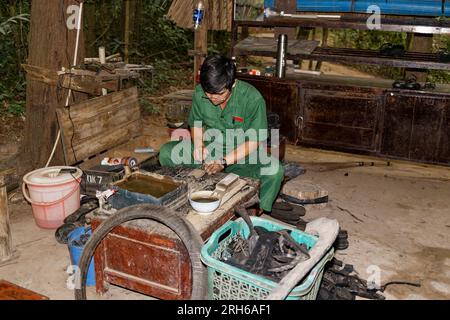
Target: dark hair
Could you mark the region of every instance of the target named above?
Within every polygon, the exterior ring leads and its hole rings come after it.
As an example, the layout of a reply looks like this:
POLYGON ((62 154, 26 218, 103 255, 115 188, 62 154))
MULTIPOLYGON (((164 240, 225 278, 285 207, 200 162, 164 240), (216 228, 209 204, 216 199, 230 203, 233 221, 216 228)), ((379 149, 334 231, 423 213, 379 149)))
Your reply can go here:
POLYGON ((236 67, 233 61, 226 57, 219 55, 214 55, 206 58, 201 68, 200 80, 203 90, 207 93, 215 94, 219 93, 225 89, 231 90, 234 84, 236 77, 236 67))

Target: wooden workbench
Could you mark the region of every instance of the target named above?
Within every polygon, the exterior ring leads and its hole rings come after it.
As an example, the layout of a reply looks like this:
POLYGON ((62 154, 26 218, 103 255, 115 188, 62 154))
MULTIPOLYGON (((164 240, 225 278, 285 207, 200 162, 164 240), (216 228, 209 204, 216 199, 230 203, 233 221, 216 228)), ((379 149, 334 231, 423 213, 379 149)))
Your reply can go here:
MULTIPOLYGON (((192 277, 189 256, 183 244, 173 231, 161 224, 151 220, 135 220, 115 228, 102 242, 97 249, 94 257, 96 278, 96 289, 98 294, 104 294, 108 289, 108 284, 113 284, 157 298, 170 300, 189 299, 192 287, 192 277)), ((187 202, 176 210, 179 214, 185 216, 192 224, 204 240, 208 239, 213 232, 225 223, 235 217, 234 210, 236 206, 249 200, 257 193, 259 182, 248 178, 240 178, 247 182, 247 186, 225 203, 217 210, 209 216, 202 216, 194 212, 187 202)), ((171 172, 173 176, 188 182, 189 190, 207 189, 222 179, 225 174, 219 174, 213 177, 199 180, 187 176, 190 170, 175 173, 171 172)), ((88 217, 94 231, 108 217, 97 211, 88 217)), ((171 173, 163 170, 160 174, 171 173)))

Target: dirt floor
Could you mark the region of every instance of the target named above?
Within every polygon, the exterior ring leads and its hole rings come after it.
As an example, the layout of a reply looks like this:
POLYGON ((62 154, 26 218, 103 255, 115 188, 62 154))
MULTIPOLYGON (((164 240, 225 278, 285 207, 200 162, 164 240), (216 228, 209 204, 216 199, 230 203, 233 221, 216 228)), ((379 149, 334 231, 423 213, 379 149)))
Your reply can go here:
MULTIPOLYGON (((389 286, 385 294, 388 299, 450 299, 450 211, 447 198, 450 194, 450 170, 444 167, 430 166, 394 161, 389 167, 382 160, 331 152, 288 146, 287 160, 299 162, 308 170, 303 180, 312 182, 329 191, 330 201, 326 208, 308 208, 305 221, 324 216, 337 219, 343 229, 349 230, 350 248, 336 254, 337 258, 354 265, 360 276, 366 279, 379 270, 381 284, 391 281, 407 281, 421 283, 421 288, 399 285, 389 286), (329 162, 347 162, 352 161, 377 161, 380 166, 327 170, 325 164, 329 162)), ((4 279, 47 296, 52 299, 73 299, 73 291, 67 288, 68 275, 66 271, 70 263, 68 248, 55 242, 53 231, 39 229, 34 222, 30 206, 24 201, 20 193, 12 193, 9 201, 13 240, 19 258, 0 268, 0 279, 4 279)), ((167 130, 155 126, 160 121, 146 120, 146 131, 155 135, 153 148, 158 148, 167 138, 167 130)), ((110 292, 101 299, 146 299, 150 298, 113 286, 110 292)))

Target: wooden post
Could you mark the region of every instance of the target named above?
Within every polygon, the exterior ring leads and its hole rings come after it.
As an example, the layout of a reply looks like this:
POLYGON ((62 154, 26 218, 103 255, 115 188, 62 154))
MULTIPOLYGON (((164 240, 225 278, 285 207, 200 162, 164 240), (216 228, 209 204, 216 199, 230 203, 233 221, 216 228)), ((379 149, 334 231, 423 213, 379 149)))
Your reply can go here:
POLYGON ((6 185, 6 180, 4 174, 0 171, 0 265, 1 265, 9 261, 14 257, 13 252, 10 224, 9 218, 8 205, 8 201, 6 185))
POLYGON ((207 10, 209 9, 208 3, 209 2, 205 0, 205 15, 202 23, 199 28, 195 31, 194 38, 194 88, 197 84, 196 79, 197 79, 197 75, 205 58, 207 54, 208 46, 208 35, 209 23, 207 10))
MULTIPOLYGON (((427 53, 432 53, 433 38, 433 34, 414 34, 413 37, 410 51, 416 52, 427 53)), ((427 75, 427 71, 425 70, 406 69, 405 74, 406 78, 413 76, 417 77, 417 81, 422 82, 426 81, 427 75)))
MULTIPOLYGON (((283 11, 286 13, 290 14, 294 14, 296 13, 297 5, 297 1, 295 0, 276 0, 275 6, 278 11, 283 11)), ((288 38, 288 40, 292 40, 295 39, 296 35, 296 28, 290 27, 276 27, 275 30, 275 38, 278 39, 279 34, 287 34, 288 38)))
MULTIPOLYGON (((328 47, 328 28, 322 28, 322 41, 321 46, 322 48, 327 47, 328 47)), ((321 70, 322 62, 323 61, 318 61, 315 69, 316 71, 320 71, 321 70)))

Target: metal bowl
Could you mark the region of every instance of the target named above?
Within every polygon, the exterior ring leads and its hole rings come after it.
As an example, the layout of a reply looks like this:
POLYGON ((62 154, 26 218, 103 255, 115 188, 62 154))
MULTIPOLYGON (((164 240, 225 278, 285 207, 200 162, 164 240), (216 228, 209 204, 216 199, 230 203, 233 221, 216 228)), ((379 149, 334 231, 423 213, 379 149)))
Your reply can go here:
POLYGON ((214 198, 218 200, 209 202, 207 202, 203 200, 209 199, 213 200, 213 191, 198 191, 200 192, 195 192, 191 194, 190 193, 189 200, 191 205, 194 210, 198 213, 202 215, 208 215, 210 214, 219 208, 221 201, 220 199, 214 198))

